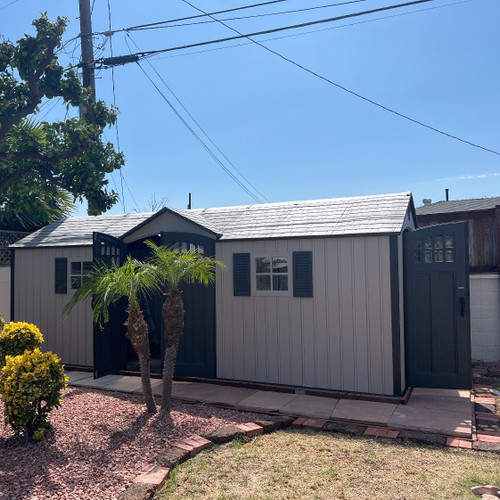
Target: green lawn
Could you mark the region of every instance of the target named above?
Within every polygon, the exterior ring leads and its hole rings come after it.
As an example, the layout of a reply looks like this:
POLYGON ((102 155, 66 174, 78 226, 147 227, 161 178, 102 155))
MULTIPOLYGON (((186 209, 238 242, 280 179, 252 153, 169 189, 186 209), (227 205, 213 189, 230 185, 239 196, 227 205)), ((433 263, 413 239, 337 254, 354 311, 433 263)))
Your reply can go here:
POLYGON ((500 455, 459 449, 421 445, 403 441, 395 441, 310 431, 289 429, 257 437, 248 442, 236 441, 204 452, 173 470, 168 482, 156 496, 155 500, 197 498, 235 499, 239 498, 272 499, 278 498, 365 499, 465 499, 478 498, 469 493, 472 486, 486 484, 500 485, 500 455))

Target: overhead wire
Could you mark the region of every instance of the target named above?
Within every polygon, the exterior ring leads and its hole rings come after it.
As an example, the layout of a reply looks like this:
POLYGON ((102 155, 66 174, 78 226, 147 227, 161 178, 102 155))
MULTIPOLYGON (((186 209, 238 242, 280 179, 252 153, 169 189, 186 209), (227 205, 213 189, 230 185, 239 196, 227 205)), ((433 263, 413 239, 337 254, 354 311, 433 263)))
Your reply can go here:
MULTIPOLYGON (((104 32, 92 33, 95 34, 112 34, 127 31, 131 31, 139 29, 146 27, 150 27, 157 26, 162 24, 185 21, 199 18, 207 16, 205 15, 195 15, 173 19, 166 20, 150 23, 142 24, 120 29, 114 30, 110 32, 104 32)), ((211 13, 211 15, 217 15, 232 12, 244 10, 264 6, 281 3, 285 2, 290 0, 270 0, 264 2, 227 9, 216 11, 211 13)))
POLYGON ((0 12, 1 11, 20 1, 21 0, 13 0, 13 1, 0 8, 0 12))
MULTIPOLYGON (((157 76, 176 100, 182 108, 208 140, 222 156, 227 162, 256 193, 263 199, 268 202, 271 201, 258 189, 248 179, 233 163, 224 153, 208 134, 201 125, 181 101, 179 98, 162 76, 151 63, 147 58, 146 61, 157 76)), ((131 37, 130 33, 125 34, 139 51, 141 49, 131 37)))
MULTIPOLYGON (((234 31, 238 35, 200 42, 162 49, 141 52, 133 54, 139 57, 148 57, 152 55, 202 46, 205 46, 245 38, 257 43, 252 37, 274 33, 293 29, 297 29, 319 24, 329 23, 345 19, 363 16, 376 13, 435 1, 436 0, 415 0, 398 4, 394 4, 374 9, 356 12, 339 16, 326 18, 290 25, 244 34, 212 16, 214 20, 234 31)), ((96 59, 95 63, 101 63, 103 60, 96 59)))
POLYGON ((262 202, 262 200, 247 188, 224 164, 203 140, 189 124, 179 112, 150 76, 142 66, 138 60, 136 63, 140 69, 149 81, 178 118, 193 136, 207 152, 212 158, 238 186, 246 192, 252 199, 258 203, 262 202))
MULTIPOLYGON (((119 169, 121 192, 121 198, 120 200, 124 214, 126 212, 126 208, 124 192, 123 183, 124 185, 124 178, 121 169, 119 169)), ((114 67, 111 67, 112 90, 113 98, 113 105, 116 109, 116 99, 115 80, 114 67)), ((118 117, 117 115, 114 126, 115 124, 117 146, 118 152, 121 152, 119 132, 118 117)), ((112 27, 112 20, 111 7, 110 0, 107 0, 108 16, 108 27, 110 31, 112 27)), ((109 37, 110 49, 111 58, 114 55, 113 50, 113 44, 112 37, 109 37)))
MULTIPOLYGON (((377 107, 411 122, 447 137, 496 155, 500 156, 500 152, 460 137, 437 128, 407 115, 360 94, 340 84, 335 82, 324 76, 289 58, 256 40, 249 37, 252 35, 245 35, 249 40, 285 61, 314 76, 336 87, 369 103, 377 107)), ((215 18, 214 19, 227 28, 240 35, 244 36, 236 29, 215 18)), ((187 0, 180 0, 200 12, 205 12, 191 3, 187 0)), ((424 0, 420 2, 411 2, 414 4, 433 0, 424 0)))
MULTIPOLYGON (((306 12, 316 10, 353 4, 368 1, 366 0, 350 0, 346 1, 304 8, 273 12, 233 17, 221 19, 223 21, 228 22, 226 21, 242 20, 281 15, 285 15, 306 12)), ((205 24, 211 24, 218 21, 211 19, 212 20, 190 22, 190 23, 175 24, 167 23, 164 25, 129 29, 125 29, 127 32, 132 31, 139 31, 159 29, 164 29, 205 24)))
MULTIPOLYGON (((374 19, 370 19, 344 24, 337 26, 332 26, 315 30, 306 31, 267 38, 261 39, 260 42, 264 42, 292 38, 315 33, 319 33, 364 24, 390 19, 403 16, 407 16, 432 10, 444 8, 472 2, 477 0, 462 0, 446 4, 434 6, 421 9, 417 9, 406 12, 379 17, 374 19)), ((187 56, 240 47, 254 44, 251 40, 246 42, 207 49, 171 55, 163 57, 152 56, 149 58, 156 60, 161 60, 169 58, 183 57, 187 56)))

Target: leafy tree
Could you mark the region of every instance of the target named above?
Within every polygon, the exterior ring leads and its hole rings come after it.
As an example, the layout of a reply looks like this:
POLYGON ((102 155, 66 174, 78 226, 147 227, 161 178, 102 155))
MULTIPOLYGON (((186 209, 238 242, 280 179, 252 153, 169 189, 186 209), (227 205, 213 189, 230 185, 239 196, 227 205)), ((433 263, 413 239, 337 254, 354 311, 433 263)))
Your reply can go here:
POLYGON ((69 193, 73 201, 87 199, 89 215, 97 215, 109 209, 117 200, 117 194, 108 188, 108 182, 104 177, 124 164, 123 154, 115 152, 112 143, 102 143, 103 129, 116 121, 116 109, 107 107, 104 102, 94 100, 89 89, 83 88, 74 69, 61 67, 57 58, 57 50, 61 45, 61 39, 68 21, 59 17, 54 23, 44 15, 32 22, 36 29, 36 36, 26 35, 14 44, 8 41, 0 42, 0 210, 9 212, 23 224, 27 222, 20 214, 24 212, 51 209, 56 199, 63 202, 56 206, 65 210, 68 204, 61 192, 69 193), (36 120, 36 115, 42 102, 60 97, 67 107, 83 109, 83 116, 50 123, 36 120))
POLYGON ((72 298, 65 308, 66 316, 78 302, 93 299, 92 315, 95 322, 101 324, 109 321, 109 306, 125 298, 128 302, 127 311, 128 315, 126 323, 126 335, 138 357, 140 367, 143 396, 149 413, 156 413, 156 406, 152 391, 150 376, 150 354, 148 328, 139 302, 161 286, 156 271, 152 265, 145 264, 133 259, 129 256, 123 265, 119 267, 96 266, 86 277, 81 287, 77 289, 72 298))
POLYGON ((149 261, 155 268, 162 281, 166 285, 167 291, 166 298, 162 307, 162 316, 166 346, 164 358, 162 381, 162 399, 161 412, 169 415, 171 407, 171 398, 173 378, 180 338, 184 328, 184 308, 180 287, 183 282, 190 283, 200 283, 206 286, 215 283, 215 272, 216 266, 224 268, 224 264, 212 258, 203 256, 195 251, 179 252, 165 246, 158 246, 149 240, 147 244, 153 253, 149 261))

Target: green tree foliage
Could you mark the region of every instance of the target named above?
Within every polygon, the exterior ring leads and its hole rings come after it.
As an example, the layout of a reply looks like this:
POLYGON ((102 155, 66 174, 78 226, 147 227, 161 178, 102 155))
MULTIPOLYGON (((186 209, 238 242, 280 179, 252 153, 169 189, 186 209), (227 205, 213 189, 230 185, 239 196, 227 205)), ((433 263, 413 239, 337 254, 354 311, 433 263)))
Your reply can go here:
POLYGON ((47 418, 51 410, 61 405, 61 392, 66 386, 67 378, 64 374, 64 367, 60 363, 60 358, 51 352, 42 353, 38 348, 33 351, 26 350, 21 356, 6 356, 6 364, 1 371, 0 380, 0 392, 4 406, 4 416, 5 424, 11 426, 17 435, 24 435, 25 442, 40 441, 44 439, 45 430, 51 428, 47 418))
MULTIPOLYGON (((116 121, 116 109, 107 107, 104 102, 94 100, 89 89, 82 88, 75 70, 60 66, 57 57, 57 50, 61 45, 61 39, 68 21, 62 17, 51 23, 45 15, 32 22, 36 29, 36 36, 26 35, 14 44, 8 41, 0 42, 0 210, 10 212, 22 225, 27 223, 20 214, 28 212, 34 214, 39 210, 46 211, 51 208, 51 200, 61 200, 61 192, 69 193, 74 201, 87 199, 89 215, 97 215, 109 209, 117 200, 117 194, 108 188, 108 182, 104 177, 124 164, 123 154, 115 152, 112 144, 102 142, 102 131, 116 121), (67 108, 84 109, 83 118, 72 118, 56 122, 36 121, 36 115, 42 102, 61 97, 67 108)), ((65 209, 65 202, 59 208, 65 209)))
POLYGON ((147 244, 153 253, 149 261, 155 268, 161 281, 167 288, 166 298, 162 307, 162 317, 164 328, 166 350, 165 350, 162 380, 162 399, 161 412, 170 415, 171 403, 172 385, 180 338, 184 328, 184 307, 180 287, 182 283, 198 283, 208 286, 214 283, 216 266, 225 268, 224 264, 210 257, 206 257, 195 251, 182 252, 163 246, 158 246, 149 240, 147 244))
POLYGON ((156 407, 152 391, 150 376, 150 350, 147 324, 140 306, 141 299, 146 298, 151 293, 160 289, 160 283, 156 271, 151 265, 145 264, 128 257, 124 264, 118 267, 95 266, 91 273, 86 276, 83 284, 74 294, 72 299, 65 308, 66 315, 68 315, 77 302, 93 299, 92 315, 95 322, 101 324, 109 321, 109 307, 124 298, 128 301, 126 328, 126 335, 138 357, 140 367, 143 396, 149 413, 156 413, 156 407))
POLYGON ((43 337, 37 326, 33 324, 24 322, 10 322, 5 325, 0 333, 0 367, 4 366, 6 355, 15 356, 23 354, 25 350, 32 350, 41 346, 43 342, 43 337))

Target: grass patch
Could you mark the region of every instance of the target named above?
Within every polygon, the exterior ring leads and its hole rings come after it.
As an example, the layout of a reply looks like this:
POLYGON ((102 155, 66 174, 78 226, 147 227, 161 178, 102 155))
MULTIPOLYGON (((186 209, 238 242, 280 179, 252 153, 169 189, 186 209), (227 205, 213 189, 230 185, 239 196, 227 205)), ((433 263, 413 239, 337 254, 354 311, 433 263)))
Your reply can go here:
POLYGON ((460 449, 421 445, 414 443, 290 429, 257 437, 248 442, 236 441, 205 452, 175 469, 163 489, 155 496, 156 500, 193 498, 234 499, 314 498, 343 499, 359 498, 382 499, 474 499, 469 488, 481 484, 500 484, 500 456, 460 449))

